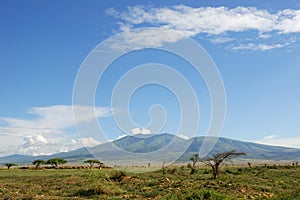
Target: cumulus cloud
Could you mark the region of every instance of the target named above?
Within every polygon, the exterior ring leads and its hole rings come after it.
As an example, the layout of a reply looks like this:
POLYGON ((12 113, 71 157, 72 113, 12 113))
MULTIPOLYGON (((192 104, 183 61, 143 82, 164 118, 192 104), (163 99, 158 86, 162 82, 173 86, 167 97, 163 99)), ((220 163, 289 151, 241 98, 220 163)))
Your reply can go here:
MULTIPOLYGON (((66 138, 61 137, 59 138, 50 138, 41 140, 41 136, 32 135, 28 136, 25 136, 24 139, 25 143, 17 146, 11 146, 6 150, 13 151, 18 154, 29 155, 49 155, 55 153, 62 152, 66 152, 80 148, 85 147, 92 147, 97 145, 101 143, 100 142, 91 137, 85 138, 72 139, 70 140, 66 138)), ((6 154, 7 155, 11 153, 7 152, 2 152, 2 154, 6 154)))
POLYGON ((289 147, 296 148, 300 148, 300 137, 287 138, 277 137, 279 136, 272 134, 274 135, 269 135, 265 137, 260 140, 254 142, 256 142, 262 144, 272 145, 279 146, 289 147))
MULTIPOLYGON (((120 31, 128 31, 134 28, 146 26, 159 27, 163 29, 170 29, 179 31, 189 36, 194 36, 201 34, 212 35, 219 38, 212 39, 212 42, 216 44, 222 43, 230 41, 228 37, 223 37, 235 33, 241 33, 253 31, 256 32, 252 36, 252 40, 261 39, 268 39, 275 35, 278 36, 297 33, 300 33, 300 10, 287 9, 274 12, 253 7, 238 7, 234 8, 220 7, 203 7, 195 8, 182 5, 177 6, 167 7, 150 7, 138 6, 130 7, 125 11, 120 12, 114 9, 108 9, 106 13, 120 20, 118 23, 120 31)), ((282 44, 273 45, 265 44, 258 47, 254 47, 247 45, 241 45, 237 48, 245 47, 245 49, 256 50, 268 50, 276 48, 281 48, 282 44)), ((156 42, 152 44, 160 44, 159 39, 168 42, 175 42, 182 38, 174 38, 170 41, 166 40, 166 35, 162 34, 160 38, 156 36, 156 42)), ((137 37, 139 42, 143 40, 142 37, 137 37)))
POLYGON ((132 132, 132 134, 147 134, 145 135, 150 134, 151 134, 151 131, 145 128, 135 128, 131 130, 132 132))
MULTIPOLYGON (((2 147, 0 150, 0 155, 6 155, 15 153, 31 155, 48 154, 72 150, 83 146, 88 147, 100 144, 100 142, 91 137, 79 138, 75 132, 70 133, 70 129, 75 128, 75 123, 73 116, 72 106, 68 105, 53 105, 55 106, 41 107, 33 107, 26 113, 35 116, 32 118, 24 119, 4 117, 0 117, 0 120, 4 126, 0 126, 0 134, 1 138, 0 145, 2 147)), ((93 108, 85 106, 75 106, 75 109, 80 110, 82 114, 76 121, 77 124, 88 122, 96 118, 109 116, 111 112, 111 108, 99 107, 93 108)))

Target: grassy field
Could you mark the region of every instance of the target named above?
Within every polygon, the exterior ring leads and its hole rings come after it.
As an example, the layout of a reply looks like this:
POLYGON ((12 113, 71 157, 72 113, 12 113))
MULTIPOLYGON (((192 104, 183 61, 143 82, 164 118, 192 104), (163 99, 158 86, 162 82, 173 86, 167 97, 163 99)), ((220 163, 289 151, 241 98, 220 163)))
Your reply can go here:
POLYGON ((0 199, 285 199, 300 199, 300 167, 282 166, 258 166, 250 168, 242 167, 222 167, 221 171, 221 175, 219 179, 213 181, 210 169, 202 167, 198 168, 196 174, 190 175, 190 169, 185 166, 169 166, 166 174, 163 176, 161 171, 142 173, 123 172, 119 170, 111 169, 49 169, 45 170, 15 169, 0 169, 0 199))

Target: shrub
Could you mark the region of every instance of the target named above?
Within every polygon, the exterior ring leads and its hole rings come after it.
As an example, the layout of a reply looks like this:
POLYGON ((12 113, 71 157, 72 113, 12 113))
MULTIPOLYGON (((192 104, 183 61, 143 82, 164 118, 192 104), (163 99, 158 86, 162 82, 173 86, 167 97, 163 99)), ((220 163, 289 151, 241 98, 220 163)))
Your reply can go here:
POLYGON ((126 178, 126 176, 125 172, 121 171, 114 171, 110 174, 109 179, 113 181, 117 181, 120 182, 125 176, 126 178))
POLYGON ((171 174, 176 174, 178 170, 177 171, 177 167, 175 167, 170 169, 167 171, 171 174))

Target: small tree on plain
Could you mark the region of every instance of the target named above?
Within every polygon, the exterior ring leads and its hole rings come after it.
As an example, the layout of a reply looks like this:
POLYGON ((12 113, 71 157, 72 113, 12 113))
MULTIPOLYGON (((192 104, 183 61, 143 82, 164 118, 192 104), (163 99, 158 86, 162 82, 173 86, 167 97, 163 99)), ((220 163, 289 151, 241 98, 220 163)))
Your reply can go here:
POLYGON ((63 164, 67 163, 67 161, 61 158, 52 158, 54 159, 50 159, 45 163, 48 164, 53 165, 56 169, 59 164, 63 164))
POLYGON ((98 160, 94 159, 90 159, 92 160, 87 160, 83 162, 85 163, 89 163, 90 164, 90 168, 93 168, 94 164, 98 164, 99 166, 99 168, 100 170, 102 165, 103 167, 103 163, 98 160))
POLYGON ((250 162, 246 163, 248 164, 249 168, 251 168, 251 163, 250 162))
POLYGON ((18 166, 14 163, 7 163, 4 165, 8 168, 6 169, 9 169, 13 166, 18 166))
POLYGON ((195 167, 197 162, 201 159, 199 159, 199 154, 195 154, 191 156, 190 159, 192 161, 191 170, 190 174, 194 174, 196 171, 195 167))
POLYGON ((237 156, 246 155, 246 153, 242 152, 237 152, 234 150, 230 151, 228 151, 223 153, 219 153, 215 154, 211 157, 209 157, 201 161, 203 162, 207 165, 211 167, 213 172, 213 178, 216 179, 218 178, 219 174, 219 168, 220 164, 224 161, 227 161, 237 156))
POLYGON ((163 161, 162 166, 161 165, 162 168, 162 172, 164 176, 166 174, 166 170, 165 161, 163 161))
POLYGON ((36 166, 34 167, 37 169, 40 165, 45 164, 46 164, 46 161, 42 160, 41 160, 37 159, 39 160, 35 160, 31 163, 36 166))

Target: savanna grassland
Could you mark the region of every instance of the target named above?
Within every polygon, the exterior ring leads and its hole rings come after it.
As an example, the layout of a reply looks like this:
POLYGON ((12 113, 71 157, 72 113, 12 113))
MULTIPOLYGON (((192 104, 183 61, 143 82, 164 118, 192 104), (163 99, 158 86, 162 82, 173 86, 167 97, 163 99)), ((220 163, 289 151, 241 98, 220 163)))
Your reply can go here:
POLYGON ((222 167, 220 177, 216 180, 212 179, 210 168, 198 167, 196 174, 190 174, 190 169, 185 166, 169 166, 164 176, 161 170, 151 172, 139 173, 125 172, 113 169, 23 169, 18 169, 14 168, 9 170, 5 169, 0 169, 0 199, 191 199, 285 199, 300 199, 300 167, 284 166, 272 166, 236 167, 222 167))

